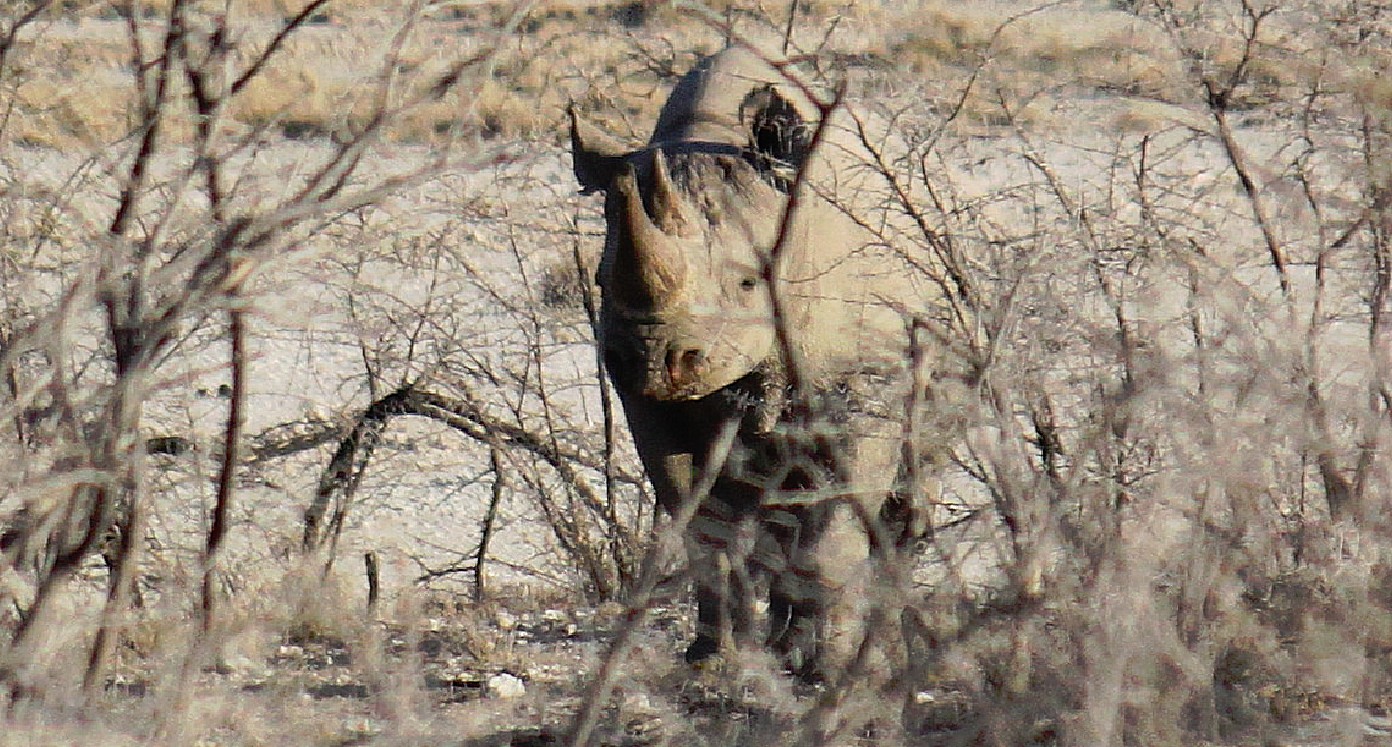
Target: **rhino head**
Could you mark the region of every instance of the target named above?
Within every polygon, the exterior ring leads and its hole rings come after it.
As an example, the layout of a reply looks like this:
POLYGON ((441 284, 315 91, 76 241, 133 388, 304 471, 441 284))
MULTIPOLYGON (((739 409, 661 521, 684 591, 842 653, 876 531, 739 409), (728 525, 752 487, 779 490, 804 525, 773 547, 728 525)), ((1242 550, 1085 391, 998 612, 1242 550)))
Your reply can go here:
POLYGON ((607 240, 597 277, 603 297, 601 337, 611 378, 626 393, 666 401, 699 399, 733 384, 776 357, 776 334, 769 293, 768 253, 778 239, 792 175, 808 154, 808 129, 794 107, 768 86, 748 94, 738 113, 745 142, 678 140, 629 151, 590 128, 571 112, 571 130, 576 174, 585 192, 602 191, 606 194, 607 240))

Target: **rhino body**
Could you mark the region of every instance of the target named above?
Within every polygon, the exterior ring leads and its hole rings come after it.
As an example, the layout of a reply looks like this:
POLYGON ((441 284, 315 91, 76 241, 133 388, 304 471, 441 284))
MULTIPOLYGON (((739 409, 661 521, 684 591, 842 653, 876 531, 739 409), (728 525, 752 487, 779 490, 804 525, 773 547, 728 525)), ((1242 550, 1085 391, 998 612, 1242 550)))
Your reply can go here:
POLYGON ((673 512, 695 488, 725 422, 739 420, 735 444, 690 527, 688 546, 697 594, 699 631, 686 656, 695 662, 727 645, 755 641, 755 589, 768 588, 768 642, 793 672, 812 677, 847 657, 856 637, 859 592, 871 571, 865 520, 878 517, 900 474, 909 311, 923 305, 913 274, 857 213, 854 197, 869 194, 856 169, 856 141, 834 117, 813 149, 818 109, 771 64, 750 51, 732 47, 703 61, 677 84, 646 146, 631 150, 612 142, 572 115, 574 170, 584 192, 604 191, 608 235, 597 275, 603 303, 597 333, 609 374, 624 406, 634 441, 661 506, 673 512), (769 282, 775 283, 783 315, 775 319, 769 282), (790 392, 790 364, 801 390, 790 392), (779 326, 786 331, 787 349, 779 345, 779 326), (776 243, 779 261, 768 262, 776 243))

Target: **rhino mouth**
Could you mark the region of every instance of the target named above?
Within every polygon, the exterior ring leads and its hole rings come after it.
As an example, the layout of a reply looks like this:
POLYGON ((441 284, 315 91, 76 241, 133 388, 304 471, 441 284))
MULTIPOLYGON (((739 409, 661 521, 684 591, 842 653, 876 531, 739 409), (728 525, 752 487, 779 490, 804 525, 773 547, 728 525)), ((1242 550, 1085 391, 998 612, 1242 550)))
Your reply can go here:
POLYGON ((674 332, 668 324, 634 324, 608 324, 604 350, 606 369, 615 385, 631 394, 658 401, 694 401, 715 395, 747 398, 760 388, 767 375, 759 357, 745 353, 739 340, 674 332))
POLYGON ((663 357, 647 351, 641 342, 629 339, 628 345, 614 339, 605 348, 605 361, 608 375, 619 388, 646 398, 662 401, 708 401, 742 414, 746 430, 761 432, 771 429, 788 401, 785 378, 778 373, 779 367, 766 361, 752 366, 725 383, 715 384, 721 376, 719 372, 682 383, 674 382, 666 366, 658 361, 663 357))
POLYGON ((762 366, 752 366, 749 361, 711 360, 689 350, 669 350, 664 354, 655 356, 641 385, 642 395, 655 399, 671 401, 692 401, 716 397, 732 400, 732 404, 749 403, 768 399, 769 377, 762 366))
POLYGON ((767 363, 758 366, 734 382, 717 390, 708 397, 720 399, 720 404, 732 412, 739 412, 741 416, 741 431, 748 433, 767 433, 773 430, 781 417, 789 400, 786 382, 775 366, 767 363))
POLYGON ((665 367, 657 366, 650 371, 645 384, 641 387, 643 396, 653 399, 669 401, 690 401, 701 400, 716 396, 740 399, 752 396, 753 378, 747 384, 744 380, 752 375, 747 374, 729 383, 724 383, 720 375, 711 375, 680 379, 673 376, 665 367))

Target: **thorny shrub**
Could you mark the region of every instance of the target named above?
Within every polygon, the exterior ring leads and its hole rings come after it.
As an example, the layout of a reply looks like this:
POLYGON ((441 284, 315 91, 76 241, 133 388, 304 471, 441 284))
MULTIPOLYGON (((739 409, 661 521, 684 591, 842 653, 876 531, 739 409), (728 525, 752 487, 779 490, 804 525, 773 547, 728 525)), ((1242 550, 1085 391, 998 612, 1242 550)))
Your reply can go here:
MULTIPOLYGON (((865 141, 880 153, 892 245, 925 261, 962 312, 945 326, 948 346, 970 374, 925 401, 913 446, 944 457, 915 499, 931 507, 932 529, 915 549, 880 559, 912 570, 867 599, 867 654, 834 685, 800 702, 774 677, 742 674, 772 705, 697 736, 754 739, 797 727, 800 743, 824 744, 852 735, 939 743, 1187 744, 1275 735, 1335 704, 1384 708, 1392 680, 1387 538, 1392 99, 1385 10, 1365 2, 1127 2, 1108 10, 1024 4, 1012 15, 959 13, 930 3, 947 29, 918 29, 891 9, 793 13, 791 52, 816 52, 827 71, 856 66, 848 106, 863 114, 865 141), (1032 56, 1021 58, 1021 31, 1085 25, 1087 13, 1106 14, 1107 39, 1091 47, 1027 32, 1032 56)), ((1 703, 54 696, 79 679, 91 695, 110 683, 112 653, 131 651, 133 620, 188 619, 192 634, 165 637, 185 678, 214 659, 240 591, 277 585, 255 573, 302 549, 317 563, 344 556, 374 511, 395 515, 398 492, 422 474, 452 474, 409 494, 498 495, 468 541, 407 559, 429 579, 467 571, 480 583, 491 532, 522 522, 494 508, 524 494, 547 530, 530 547, 559 560, 527 571, 594 598, 649 601, 656 563, 640 563, 653 518, 573 303, 592 313, 586 257, 599 226, 569 219, 567 174, 493 141, 462 151, 442 100, 499 142, 538 123, 489 125, 470 96, 506 99, 491 116, 536 116, 512 97, 548 87, 545 66, 527 67, 529 77, 503 92, 493 47, 441 62, 404 58, 417 16, 403 22, 363 89, 322 85, 306 101, 242 100, 326 3, 303 5, 270 33, 239 36, 235 17, 205 13, 201 3, 134 4, 112 22, 125 31, 118 97, 93 113, 71 105, 78 83, 47 94, 34 38, 61 28, 57 3, 28 2, 0 21, 3 318, 0 318, 1 703), (330 373, 317 389, 258 377, 257 364, 296 352, 330 373), (439 157, 388 149, 394 122, 403 140, 437 142, 439 157), (485 197, 507 179, 522 180, 524 205, 485 197), (311 127, 280 113, 298 102, 313 106, 311 127), (190 438, 170 425, 217 421, 190 438)), ((568 72, 575 100, 639 132, 669 74, 690 58, 672 37, 710 46, 732 10, 650 37, 628 29, 637 66, 568 72)), ((658 675, 623 667, 592 694, 618 683, 655 690, 666 684, 658 675)), ((196 725, 169 708, 160 726, 171 740, 196 725)), ((519 17, 489 19, 506 40, 519 17)), ((609 661, 633 652, 621 636, 609 661)))

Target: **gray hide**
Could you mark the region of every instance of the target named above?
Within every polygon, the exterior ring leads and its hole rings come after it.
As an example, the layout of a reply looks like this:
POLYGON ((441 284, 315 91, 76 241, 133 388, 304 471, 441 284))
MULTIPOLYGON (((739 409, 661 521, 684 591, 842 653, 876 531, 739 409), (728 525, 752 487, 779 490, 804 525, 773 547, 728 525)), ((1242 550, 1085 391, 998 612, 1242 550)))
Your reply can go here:
POLYGON ((699 628, 686 657, 694 662, 730 643, 748 643, 754 627, 753 588, 767 580, 770 596, 768 641, 793 671, 810 678, 848 657, 859 624, 855 601, 869 573, 869 539, 858 517, 876 517, 895 485, 899 461, 907 340, 905 309, 923 306, 911 272, 898 257, 846 213, 858 214, 851 196, 867 193, 854 167, 857 142, 834 116, 818 149, 810 149, 818 110, 774 68, 751 52, 733 48, 706 59, 681 80, 663 109, 649 145, 635 150, 618 146, 571 114, 575 173, 585 192, 606 192, 607 238, 598 276, 604 302, 598 331, 609 374, 621 397, 636 445, 662 507, 675 511, 699 479, 723 422, 739 419, 736 444, 691 528, 689 547, 697 589, 699 628), (794 403, 776 329, 785 328, 806 397, 794 403), (765 265, 790 203, 792 213, 777 265, 765 265), (785 314, 775 321, 767 279, 775 281, 785 314), (799 168, 808 170, 795 201, 789 195, 799 168))

